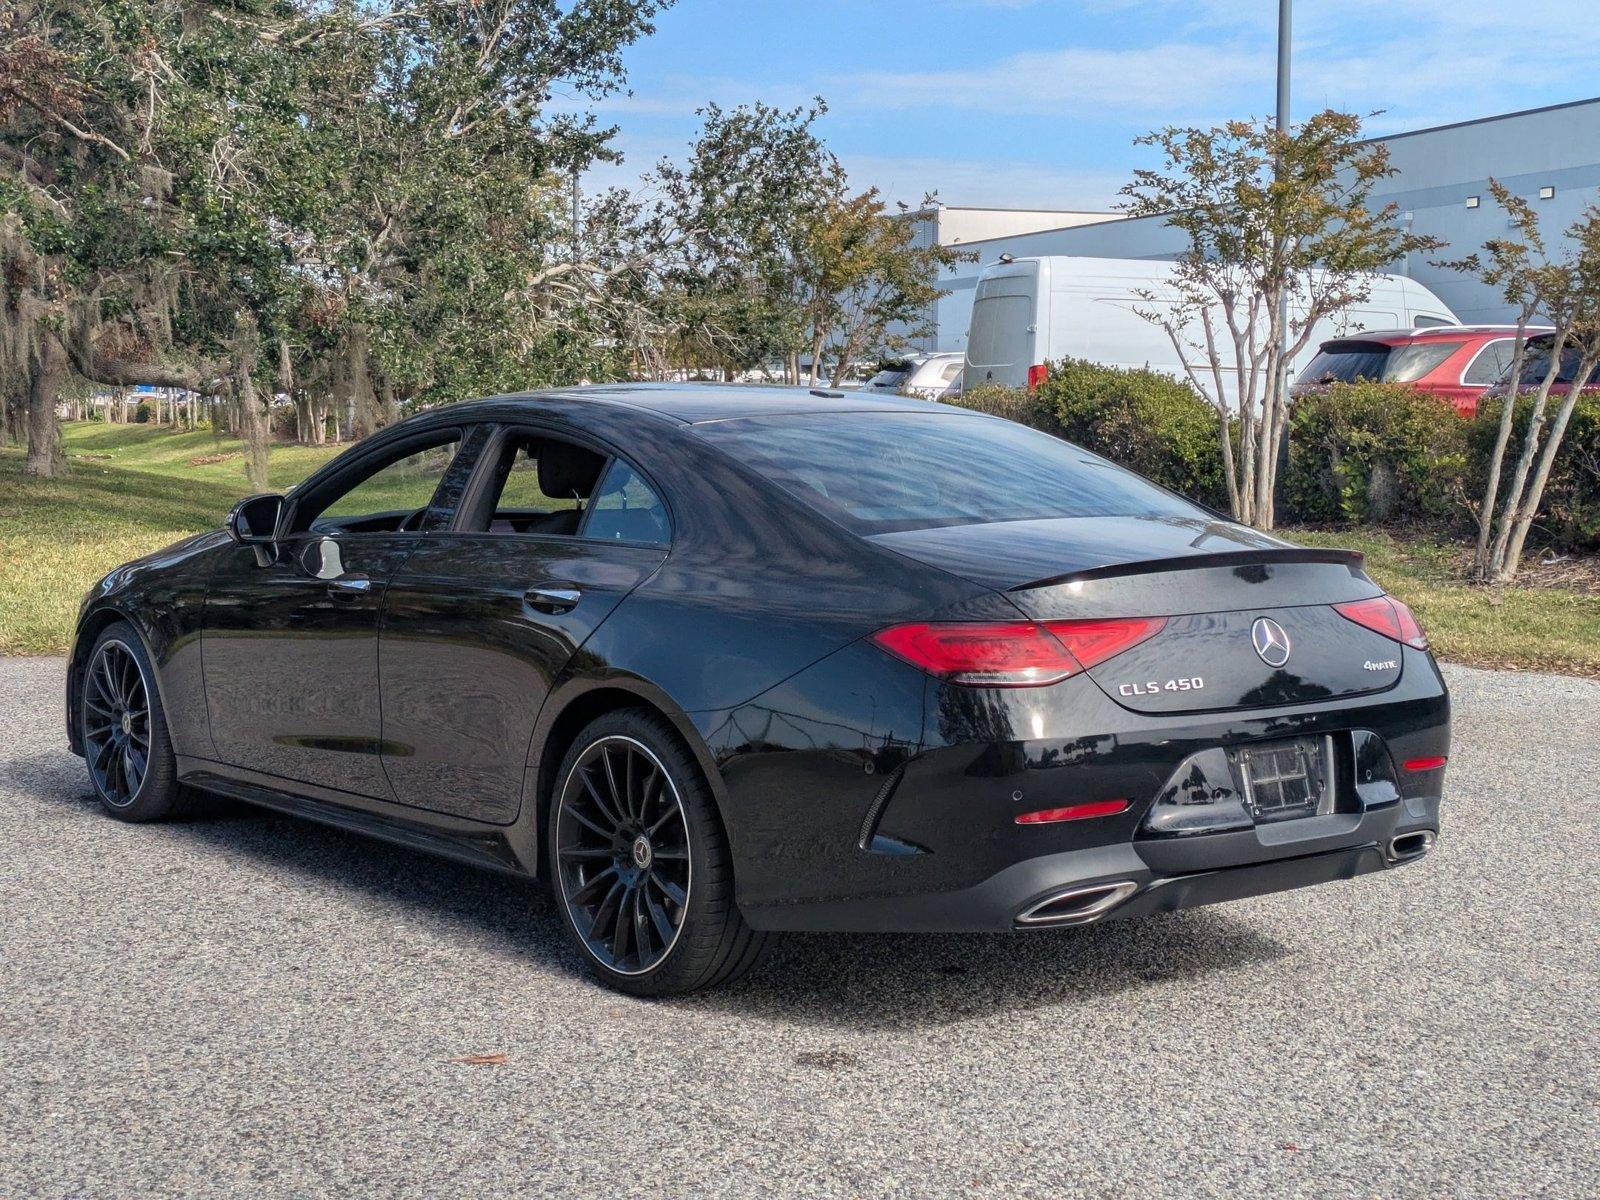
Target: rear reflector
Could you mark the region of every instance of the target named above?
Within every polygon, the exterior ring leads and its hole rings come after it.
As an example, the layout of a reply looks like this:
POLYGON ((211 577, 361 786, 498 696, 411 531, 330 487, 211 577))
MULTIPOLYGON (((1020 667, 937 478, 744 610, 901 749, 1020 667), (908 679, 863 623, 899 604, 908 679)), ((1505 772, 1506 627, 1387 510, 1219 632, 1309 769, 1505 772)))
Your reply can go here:
POLYGON ((1406 760, 1403 765, 1407 771, 1426 771, 1441 768, 1447 763, 1447 756, 1429 756, 1406 760))
POLYGON ((1155 635, 1164 627, 1165 617, 1051 622, 915 623, 891 627, 873 635, 873 640, 885 650, 935 676, 963 685, 1017 687, 1049 685, 1093 666, 1155 635))
POLYGON ((1428 650, 1429 640, 1409 607, 1390 596, 1381 596, 1365 600, 1333 605, 1333 609, 1346 619, 1396 641, 1420 650, 1428 650))
POLYGON ((1110 799, 1082 803, 1064 807, 1039 810, 1018 815, 1014 819, 1015 823, 1021 825, 1052 823, 1113 815, 1127 810, 1130 803, 1127 799, 1110 799))
POLYGON ((1028 366, 1026 390, 1031 393, 1037 390, 1048 379, 1049 373, 1048 363, 1041 363, 1028 366))

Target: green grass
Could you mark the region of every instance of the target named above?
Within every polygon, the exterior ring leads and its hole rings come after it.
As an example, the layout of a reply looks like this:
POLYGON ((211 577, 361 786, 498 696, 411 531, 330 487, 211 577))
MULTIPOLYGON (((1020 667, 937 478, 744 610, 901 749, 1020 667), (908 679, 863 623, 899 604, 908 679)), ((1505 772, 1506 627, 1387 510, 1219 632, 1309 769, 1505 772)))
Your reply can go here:
MULTIPOLYGON (((60 653, 65 649, 81 595, 95 580, 116 565, 201 530, 219 527, 233 502, 248 492, 239 442, 206 432, 176 433, 152 426, 69 423, 64 432, 72 470, 64 480, 34 480, 21 476, 22 451, 0 449, 0 653, 60 653)), ((1459 575, 1460 547, 1452 543, 1369 531, 1329 532, 1289 529, 1284 535, 1303 544, 1344 546, 1365 552, 1373 577, 1416 609, 1441 657, 1476 664, 1533 668, 1600 676, 1600 597, 1556 586, 1492 590, 1466 584, 1459 575)), ((280 489, 301 479, 338 451, 338 447, 277 446, 271 451, 271 486, 280 489)))
MULTIPOLYGON (((21 475, 24 454, 18 449, 0 449, 0 654, 63 653, 83 594, 94 581, 118 564, 155 550, 192 533, 220 526, 233 502, 252 491, 246 482, 240 442, 204 431, 176 433, 161 427, 82 422, 65 425, 64 439, 71 470, 65 479, 37 480, 21 475), (194 464, 193 460, 228 455, 218 462, 194 464)), ((340 449, 284 446, 271 450, 270 477, 273 488, 283 488, 303 478, 340 449)))
POLYGON ((1281 535, 1300 544, 1343 547, 1365 552, 1367 570, 1383 587, 1415 609, 1439 657, 1464 663, 1600 676, 1600 596, 1560 587, 1532 586, 1495 589, 1469 584, 1461 577, 1463 549, 1459 544, 1425 536, 1398 538, 1384 531, 1361 530, 1330 532, 1286 528, 1281 535))

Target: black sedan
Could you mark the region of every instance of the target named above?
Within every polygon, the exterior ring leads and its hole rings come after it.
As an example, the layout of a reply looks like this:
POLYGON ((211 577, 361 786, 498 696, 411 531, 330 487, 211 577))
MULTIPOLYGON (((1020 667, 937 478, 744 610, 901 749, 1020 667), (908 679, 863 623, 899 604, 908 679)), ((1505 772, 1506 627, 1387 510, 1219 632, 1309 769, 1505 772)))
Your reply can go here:
POLYGON ((1040 930, 1210 903, 1380 871, 1422 856, 1434 842, 1449 735, 1447 691, 1412 613, 1368 578, 1356 553, 1299 548, 1221 518, 1073 445, 1000 419, 934 404, 781 389, 621 385, 466 402, 408 419, 353 447, 287 494, 243 500, 220 529, 114 570, 85 597, 70 662, 66 724, 107 812, 133 822, 172 815, 199 788, 548 882, 575 943, 603 981, 638 994, 676 993, 733 979, 756 962, 771 930, 1040 930))

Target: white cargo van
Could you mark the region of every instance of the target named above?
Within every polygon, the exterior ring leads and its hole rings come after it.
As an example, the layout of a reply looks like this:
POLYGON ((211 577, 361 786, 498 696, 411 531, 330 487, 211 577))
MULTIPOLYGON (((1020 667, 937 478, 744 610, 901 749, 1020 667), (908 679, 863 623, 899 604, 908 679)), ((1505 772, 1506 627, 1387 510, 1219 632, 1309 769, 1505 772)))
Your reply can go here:
MULTIPOLYGON (((1173 295, 1171 262, 1062 256, 1020 258, 985 268, 977 282, 966 351, 964 378, 967 389, 990 383, 1013 387, 1035 387, 1043 378, 1049 363, 1068 356, 1125 368, 1145 367, 1183 378, 1184 367, 1166 332, 1137 312, 1161 305, 1163 295, 1173 295), (1152 293, 1154 302, 1141 299, 1140 292, 1152 293)), ((1321 322, 1291 367, 1291 374, 1309 362, 1323 340, 1363 330, 1409 328, 1458 322, 1449 308, 1426 287, 1406 277, 1385 275, 1374 280, 1368 300, 1321 322)), ((1223 358, 1232 393, 1232 348, 1223 358)), ((1205 380, 1208 370, 1196 371, 1205 380)))

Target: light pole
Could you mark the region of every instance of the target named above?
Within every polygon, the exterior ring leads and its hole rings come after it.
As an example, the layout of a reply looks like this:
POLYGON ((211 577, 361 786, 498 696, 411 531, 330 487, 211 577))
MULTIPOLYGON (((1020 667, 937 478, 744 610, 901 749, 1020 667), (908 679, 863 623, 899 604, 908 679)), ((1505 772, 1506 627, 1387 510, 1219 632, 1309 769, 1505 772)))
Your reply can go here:
MULTIPOLYGON (((1276 95, 1276 128, 1281 138, 1290 134, 1292 16, 1293 0, 1279 0, 1276 95)), ((1280 293, 1278 316, 1277 368, 1275 381, 1276 395, 1273 407, 1274 419, 1287 424, 1286 401, 1288 382, 1288 364, 1286 358, 1288 339, 1288 292, 1286 286, 1280 293)), ((1278 464, 1273 463, 1272 479, 1275 485, 1278 464)), ((1276 440, 1286 450, 1286 439, 1280 435, 1276 440)), ((1259 469, 1265 470, 1268 464, 1262 462, 1259 469)), ((1266 502, 1270 505, 1273 498, 1269 495, 1266 502)))

